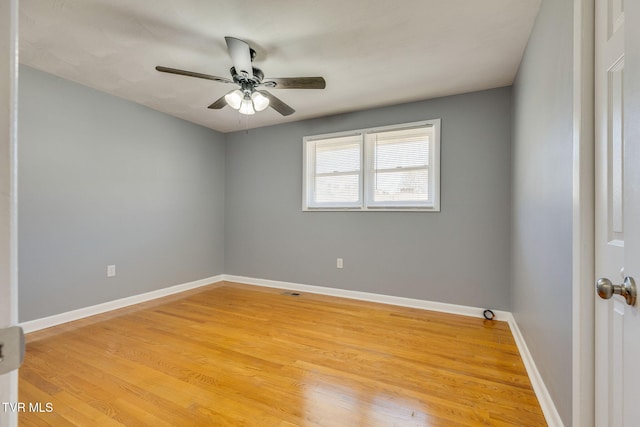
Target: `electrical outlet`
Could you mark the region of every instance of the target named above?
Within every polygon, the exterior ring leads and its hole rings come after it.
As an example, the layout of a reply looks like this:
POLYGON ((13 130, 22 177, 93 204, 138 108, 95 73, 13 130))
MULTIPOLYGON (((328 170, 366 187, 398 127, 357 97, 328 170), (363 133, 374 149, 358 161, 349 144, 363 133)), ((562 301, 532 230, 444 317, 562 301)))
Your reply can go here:
POLYGON ((107 268, 107 277, 112 277, 116 276, 116 265, 108 265, 107 268))
POLYGON ((341 258, 337 258, 337 267, 338 269, 342 269, 343 267, 343 259, 341 258))

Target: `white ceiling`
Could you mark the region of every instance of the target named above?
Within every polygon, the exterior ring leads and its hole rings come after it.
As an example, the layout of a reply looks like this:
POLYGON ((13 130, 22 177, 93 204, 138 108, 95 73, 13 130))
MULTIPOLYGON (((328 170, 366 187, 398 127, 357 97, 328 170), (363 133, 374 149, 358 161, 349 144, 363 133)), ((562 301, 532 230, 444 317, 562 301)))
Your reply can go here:
POLYGON ((270 77, 323 76, 328 84, 325 90, 273 89, 272 93, 297 110, 286 119, 270 108, 247 119, 250 128, 509 85, 513 82, 541 0, 246 0, 226 1, 192 0, 20 0, 20 62, 35 68, 223 132, 247 128, 246 117, 228 107, 212 111, 206 107, 231 89, 230 85, 200 79, 157 72, 153 67, 160 65, 229 78, 230 60, 223 36, 233 36, 246 41, 258 52, 254 64, 270 77))

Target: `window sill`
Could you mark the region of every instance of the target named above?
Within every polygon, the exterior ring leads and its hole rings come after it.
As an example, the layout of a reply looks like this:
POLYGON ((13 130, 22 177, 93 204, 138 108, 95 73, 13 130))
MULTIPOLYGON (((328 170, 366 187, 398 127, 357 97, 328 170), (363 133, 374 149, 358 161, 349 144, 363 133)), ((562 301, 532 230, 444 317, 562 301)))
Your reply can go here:
POLYGON ((369 208, 318 208, 306 207, 301 210, 304 212, 440 212, 440 208, 428 207, 417 207, 413 208, 409 207, 399 207, 395 208, 391 207, 369 208))

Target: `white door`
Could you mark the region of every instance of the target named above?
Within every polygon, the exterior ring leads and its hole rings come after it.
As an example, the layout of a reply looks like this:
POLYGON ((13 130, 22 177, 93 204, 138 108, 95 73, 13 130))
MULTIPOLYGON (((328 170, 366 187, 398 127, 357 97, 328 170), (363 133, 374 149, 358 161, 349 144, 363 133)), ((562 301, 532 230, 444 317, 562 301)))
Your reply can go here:
MULTIPOLYGON (((15 69, 17 57, 17 0, 1 0, 0 5, 0 169, 0 328, 17 324, 17 263, 16 242, 17 238, 15 184, 16 165, 15 161, 17 109, 15 91, 17 80, 15 69)), ((7 410, 8 406, 2 403, 17 402, 17 371, 0 376, 0 427, 17 425, 17 414, 7 410)))
MULTIPOLYGON (((626 277, 634 279, 640 284, 640 81, 640 1, 596 0, 595 80, 596 88, 596 277, 610 280, 613 285, 621 285, 626 277)), ((596 425, 600 427, 640 426, 640 324, 639 301, 632 305, 620 295, 613 295, 610 299, 596 298, 596 425)), ((600 294, 606 298, 612 289, 620 292, 620 288, 611 288, 606 280, 600 280, 600 294)))

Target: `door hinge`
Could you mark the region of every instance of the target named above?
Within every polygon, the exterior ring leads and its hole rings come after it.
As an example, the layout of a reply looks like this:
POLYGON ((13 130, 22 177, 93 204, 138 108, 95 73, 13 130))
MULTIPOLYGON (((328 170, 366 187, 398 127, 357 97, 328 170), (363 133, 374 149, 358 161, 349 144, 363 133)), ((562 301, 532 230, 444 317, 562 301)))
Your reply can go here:
POLYGON ((22 328, 18 326, 13 326, 6 328, 0 329, 0 375, 10 372, 19 368, 23 362, 25 351, 25 343, 24 334, 22 328))

